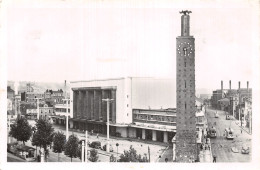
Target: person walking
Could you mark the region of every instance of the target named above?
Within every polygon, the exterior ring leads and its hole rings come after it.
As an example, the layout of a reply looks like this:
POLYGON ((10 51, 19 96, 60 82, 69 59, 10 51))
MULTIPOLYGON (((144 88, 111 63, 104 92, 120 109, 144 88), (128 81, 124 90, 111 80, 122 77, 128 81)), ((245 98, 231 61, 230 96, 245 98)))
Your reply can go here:
POLYGON ((99 138, 99 134, 97 132, 97 138, 99 138))
POLYGON ((201 144, 200 149, 203 150, 203 144, 201 144))
POLYGON ((213 163, 216 163, 216 160, 217 156, 215 155, 213 155, 213 163))

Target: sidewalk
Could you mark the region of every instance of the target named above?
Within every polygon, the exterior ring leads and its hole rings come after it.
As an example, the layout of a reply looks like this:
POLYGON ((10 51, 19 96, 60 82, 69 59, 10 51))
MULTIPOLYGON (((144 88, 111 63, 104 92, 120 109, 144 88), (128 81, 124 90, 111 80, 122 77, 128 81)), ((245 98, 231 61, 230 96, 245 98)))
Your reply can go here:
POLYGON ((201 149, 199 156, 201 164, 202 163, 212 163, 213 159, 212 158, 212 154, 211 150, 207 150, 203 149, 202 151, 201 149))
POLYGON ((245 127, 241 126, 241 122, 238 120, 236 120, 235 123, 237 125, 246 132, 250 135, 251 135, 253 134, 249 132, 249 128, 247 127, 245 127))

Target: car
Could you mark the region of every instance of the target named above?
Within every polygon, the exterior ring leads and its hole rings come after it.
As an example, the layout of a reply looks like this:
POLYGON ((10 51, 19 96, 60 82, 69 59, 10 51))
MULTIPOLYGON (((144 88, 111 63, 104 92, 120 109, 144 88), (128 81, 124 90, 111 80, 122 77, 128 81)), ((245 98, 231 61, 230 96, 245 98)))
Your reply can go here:
POLYGON ((219 114, 217 113, 215 113, 215 118, 219 118, 219 114))
MULTIPOLYGON (((105 144, 104 146, 103 144, 102 150, 106 151, 107 144, 105 144)), ((110 144, 109 151, 112 152, 113 152, 113 148, 110 144)))
POLYGON ((226 120, 230 120, 231 119, 230 115, 226 115, 226 120))
POLYGON ((99 141, 93 141, 89 146, 96 149, 101 149, 101 142, 99 141))

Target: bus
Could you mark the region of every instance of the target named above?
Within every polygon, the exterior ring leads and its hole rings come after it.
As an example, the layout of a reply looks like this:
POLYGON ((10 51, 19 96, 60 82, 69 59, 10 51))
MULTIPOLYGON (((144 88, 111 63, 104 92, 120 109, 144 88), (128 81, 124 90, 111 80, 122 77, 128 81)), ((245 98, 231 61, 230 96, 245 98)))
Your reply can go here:
POLYGON ((212 138, 216 138, 217 134, 216 136, 216 129, 217 128, 213 127, 211 128, 210 128, 207 135, 208 135, 208 137, 212 138))
POLYGON ((233 129, 229 128, 226 128, 225 131, 225 135, 227 139, 229 139, 233 140, 234 138, 234 133, 233 129))

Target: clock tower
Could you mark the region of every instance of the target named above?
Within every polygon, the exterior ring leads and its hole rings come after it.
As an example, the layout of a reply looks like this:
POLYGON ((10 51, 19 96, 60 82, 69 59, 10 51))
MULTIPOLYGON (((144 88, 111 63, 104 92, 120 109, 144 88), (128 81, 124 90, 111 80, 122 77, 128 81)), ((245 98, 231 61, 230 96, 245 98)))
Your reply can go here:
POLYGON ((196 119, 195 114, 196 110, 195 105, 195 45, 194 43, 195 39, 190 34, 190 18, 189 14, 192 11, 181 11, 181 36, 176 37, 176 47, 177 79, 176 88, 177 90, 176 95, 177 107, 177 111, 176 142, 176 162, 191 162, 197 159, 196 131, 196 119))

